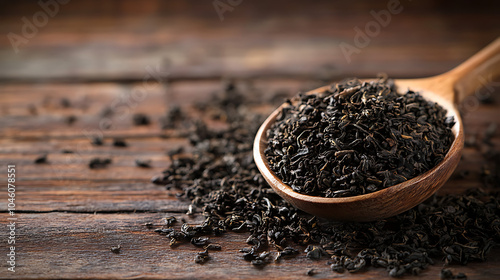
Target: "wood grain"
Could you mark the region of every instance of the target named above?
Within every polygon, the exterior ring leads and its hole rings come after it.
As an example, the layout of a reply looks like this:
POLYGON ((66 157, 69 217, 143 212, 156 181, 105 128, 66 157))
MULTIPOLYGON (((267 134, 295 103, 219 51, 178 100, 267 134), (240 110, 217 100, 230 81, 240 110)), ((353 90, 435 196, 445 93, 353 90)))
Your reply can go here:
MULTIPOLYGON (((117 278, 219 278, 223 279, 242 278, 263 278, 295 279, 311 268, 317 268, 317 278, 337 277, 325 264, 326 260, 318 262, 310 261, 303 252, 298 258, 271 265, 262 270, 256 269, 242 259, 237 250, 245 246, 245 234, 229 234, 213 240, 223 245, 223 251, 211 254, 213 259, 203 266, 194 264, 193 259, 198 250, 189 244, 171 250, 165 238, 144 228, 143 223, 152 222, 157 226, 161 225, 161 218, 170 215, 181 215, 186 212, 188 204, 175 198, 176 190, 166 191, 164 187, 150 184, 148 180, 170 163, 165 151, 169 149, 187 145, 187 139, 174 137, 166 138, 147 131, 143 131, 127 123, 123 124, 125 133, 119 132, 130 145, 126 148, 111 147, 109 138, 105 138, 105 145, 101 147, 92 146, 87 138, 75 129, 65 137, 48 133, 49 128, 57 125, 47 126, 47 136, 36 138, 22 137, 14 135, 2 137, 0 141, 0 165, 14 163, 18 166, 19 180, 18 184, 19 250, 19 266, 16 278, 66 279, 117 278), (86 166, 88 159, 96 156, 109 156, 115 161, 108 168, 101 170, 89 170, 86 166), (62 154, 61 149, 82 147, 80 159, 67 161, 68 154, 62 154), (134 159, 140 157, 153 159, 153 169, 143 169, 134 166, 134 159), (35 165, 32 160, 42 152, 48 153, 49 164, 35 165), (122 245, 122 253, 117 255, 110 252, 110 246, 122 245)), ((452 177, 439 192, 461 193, 466 189, 481 186, 483 159, 475 148, 465 148, 461 162, 452 177)), ((464 119, 466 136, 478 134, 479 142, 485 129, 491 122, 499 122, 498 104, 480 106, 476 111, 469 112, 464 119)), ((487 262, 463 266, 452 266, 453 272, 466 272, 470 279, 490 279, 500 275, 497 265, 500 261, 500 252, 495 249, 487 262)), ((351 279, 377 279, 387 277, 384 270, 370 270, 360 274, 341 274, 337 276, 351 279)), ((427 269, 418 279, 436 278, 439 274, 440 264, 427 269)), ((25 94, 34 97, 33 89, 4 95, 8 101, 14 95, 25 94)), ((271 88, 282 88, 284 81, 268 82, 271 88)), ((6 197, 1 193, 0 209, 6 209, 6 197)), ((497 131, 492 141, 496 146, 500 145, 500 136, 497 131)), ((179 96, 190 93, 187 86, 178 91, 179 96)), ((0 225, 5 227, 6 213, 1 213, 0 225)), ((265 109, 254 107, 259 112, 273 110, 271 105, 265 109)), ((198 93, 200 98, 209 94, 201 89, 198 93)), ((3 121, 17 118, 5 114, 3 121)), ((4 241, 6 231, 0 231, 0 239, 4 241)), ((42 114, 56 114, 57 108, 42 114)), ((0 278, 12 278, 11 275, 0 274, 0 278)), ((0 253, 4 254, 7 247, 1 246, 0 253)), ((34 129, 38 124, 33 123, 27 128, 34 129)), ((53 92, 57 92, 59 85, 55 85, 53 92)), ((0 269, 6 269, 6 264, 2 263, 0 269)), ((162 112, 160 105, 154 111, 162 112)), ((499 95, 496 87, 494 98, 499 95)), ((199 218, 191 221, 196 224, 199 218)))
MULTIPOLYGON (((413 78, 438 74, 454 67, 498 36, 500 29, 496 1, 476 1, 472 6, 466 1, 402 1, 404 11, 392 17, 391 23, 348 63, 338 47, 339 42, 353 43, 356 26, 362 27, 373 19, 369 11, 386 9, 387 1, 314 1, 306 4, 296 1, 244 1, 220 21, 210 1, 195 4, 182 1, 71 1, 15 54, 7 36, 8 32, 21 33, 22 17, 30 18, 41 9, 34 1, 0 1, 0 167, 12 163, 17 165, 18 268, 15 274, 4 273, 7 267, 4 257, 0 258, 0 279, 110 279, 121 278, 226 279, 243 278, 266 279, 299 279, 311 268, 317 268, 315 278, 377 279, 387 277, 386 271, 374 269, 358 274, 336 274, 322 261, 310 261, 303 252, 296 258, 257 269, 242 259, 238 250, 245 246, 246 235, 232 233, 212 239, 224 246, 222 251, 211 254, 212 259, 204 265, 197 265, 192 261, 198 249, 188 244, 170 249, 167 239, 142 226, 149 221, 159 228, 163 217, 170 215, 183 216, 189 204, 175 197, 176 191, 151 184, 149 179, 171 163, 165 151, 183 146, 189 151, 185 128, 161 130, 158 119, 173 105, 181 106, 189 119, 204 118, 214 128, 220 124, 195 111, 193 104, 208 102, 232 77, 250 100, 263 100, 266 106, 248 104, 253 112, 268 114, 283 100, 274 98, 277 91, 287 97, 347 76, 370 77, 385 71, 391 76, 413 78), (88 170, 87 163, 93 157, 110 157, 113 161, 105 170, 88 170), (119 108, 111 118, 111 129, 101 129, 102 111, 108 107, 119 108), (134 113, 148 113, 153 123, 148 126, 133 126, 131 119, 134 113), (131 93, 148 85, 147 97, 137 103, 131 98, 131 93), (144 85, 148 67, 158 67, 162 79, 151 79, 144 85), (138 158, 152 159, 152 169, 136 168, 134 160, 138 158), (113 137, 123 137, 130 146, 121 149, 110 145, 113 137), (103 133, 104 146, 91 146, 89 137, 103 133), (33 160, 43 153, 48 153, 48 164, 34 164, 33 160), (121 254, 110 253, 110 246, 122 245, 121 254), (69 126, 66 122, 68 116, 76 116, 76 121, 69 126), (69 100, 70 107, 62 106, 61 99, 69 100), (63 154, 62 150, 74 150, 75 154, 63 154)), ((469 188, 482 186, 484 160, 477 148, 466 148, 457 169, 439 193, 459 193, 469 188)), ((465 136, 477 135, 479 140, 490 123, 500 124, 498 86, 486 92, 497 102, 479 106, 465 106, 464 119, 465 136)), ((464 266, 451 266, 454 272, 464 272, 472 279, 500 279, 500 252, 495 248, 487 262, 464 266)), ((6 191, 0 193, 0 257, 7 254, 6 238, 7 204, 6 191)), ((436 264, 414 279, 437 279, 441 268, 439 259, 436 264)), ((500 135, 498 130, 490 142, 500 147, 500 135)), ((185 217, 189 223, 198 223, 201 217, 185 217)))
MULTIPOLYGON (((314 278, 380 279, 387 277, 387 272, 378 269, 356 274, 335 274, 325 265, 326 259, 322 261, 311 261, 302 253, 296 258, 269 265, 262 269, 257 269, 243 259, 238 250, 246 246, 244 234, 227 234, 220 237, 212 237, 211 240, 222 245, 222 251, 210 253, 211 259, 204 265, 194 264, 194 255, 201 250, 191 245, 181 245, 173 249, 168 246, 168 239, 145 227, 144 223, 151 222, 157 227, 163 223, 161 219, 171 213, 82 214, 64 213, 19 214, 18 265, 15 278, 60 279, 114 279, 118 278, 177 279, 231 279, 238 278, 267 279, 271 278, 292 279, 302 278, 309 269, 315 268, 317 272, 314 278), (118 245, 122 246, 119 254, 110 253, 110 247, 118 245)), ((464 272, 472 279, 493 279, 500 276, 498 269, 494 264, 500 262, 500 254, 493 254, 488 262, 465 266, 450 266, 454 272, 464 272)), ((435 265, 426 270, 419 276, 411 279, 435 279, 439 277, 440 265, 435 265)), ((198 218, 193 220, 185 216, 189 223, 201 222, 198 218)), ((9 274, 2 273, 0 279, 12 278, 9 274)), ((5 231, 0 231, 0 238, 5 241, 5 231)), ((2 262, 0 269, 6 269, 6 263, 2 262)), ((0 253, 4 254, 6 250, 2 245, 0 253)), ((1 213, 2 220, 7 215, 1 213)))
POLYGON ((23 16, 29 18, 40 9, 26 3, 6 4, 0 24, 0 81, 19 81, 57 79, 65 81, 118 81, 143 80, 146 66, 157 67, 171 79, 211 79, 225 76, 240 77, 256 76, 263 77, 338 77, 353 76, 372 77, 383 71, 392 76, 412 78, 439 74, 457 65, 498 36, 500 28, 495 1, 476 1, 473 9, 467 2, 427 1, 400 1, 404 11, 392 16, 389 23, 348 61, 338 45, 343 42, 355 46, 356 27, 363 29, 367 23, 374 20, 369 11, 387 9, 387 1, 369 1, 353 4, 336 1, 315 1, 303 7, 299 2, 281 1, 258 1, 240 4, 221 21, 210 1, 202 4, 190 4, 179 1, 169 4, 153 1, 136 5, 132 2, 103 4, 97 1, 90 4, 73 1, 61 7, 60 12, 16 53, 6 35, 10 32, 21 34, 23 16), (100 7, 100 13, 88 12, 96 6, 100 7))

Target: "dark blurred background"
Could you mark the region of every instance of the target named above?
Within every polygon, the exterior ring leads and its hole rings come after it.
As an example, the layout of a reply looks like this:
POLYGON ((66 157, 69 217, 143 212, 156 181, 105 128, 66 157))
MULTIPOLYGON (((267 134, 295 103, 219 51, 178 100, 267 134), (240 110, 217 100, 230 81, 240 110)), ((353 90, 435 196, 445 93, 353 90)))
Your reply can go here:
POLYGON ((383 71, 394 77, 417 77, 437 74, 448 70, 473 54, 500 35, 500 1, 434 1, 430 0, 324 1, 209 0, 205 1, 96 1, 43 0, 39 1, 0 1, 0 80, 5 82, 38 80, 47 81, 140 81, 144 76, 146 65, 168 65, 168 74, 171 79, 218 79, 222 77, 249 77, 309 79, 332 79, 348 76, 369 77, 383 71))

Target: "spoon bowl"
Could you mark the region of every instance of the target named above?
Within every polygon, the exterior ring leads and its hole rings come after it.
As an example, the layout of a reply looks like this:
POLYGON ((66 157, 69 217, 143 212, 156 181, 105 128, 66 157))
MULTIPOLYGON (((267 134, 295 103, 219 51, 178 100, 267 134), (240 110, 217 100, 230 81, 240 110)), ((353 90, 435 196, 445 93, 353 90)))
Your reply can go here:
MULTIPOLYGON (((278 194, 297 208, 316 216, 337 220, 352 221, 369 221, 381 219, 396 215, 412 208, 427 199, 445 183, 458 165, 462 153, 464 140, 463 123, 456 105, 476 89, 483 85, 486 78, 492 78, 500 74, 500 37, 471 58, 449 72, 433 77, 418 79, 404 79, 394 80, 398 92, 403 92, 409 89, 419 93, 427 100, 435 102, 447 110, 447 116, 453 116, 456 122, 452 129, 455 138, 443 161, 430 170, 420 175, 399 184, 371 193, 351 197, 333 198, 306 195, 296 192, 289 186, 281 181, 271 169, 264 153, 267 146, 267 140, 266 133, 275 121, 283 106, 278 107, 264 122, 255 136, 253 153, 256 164, 262 175, 269 184, 278 194)), ((330 86, 325 86, 305 93, 309 94, 318 93, 328 90, 330 86)))

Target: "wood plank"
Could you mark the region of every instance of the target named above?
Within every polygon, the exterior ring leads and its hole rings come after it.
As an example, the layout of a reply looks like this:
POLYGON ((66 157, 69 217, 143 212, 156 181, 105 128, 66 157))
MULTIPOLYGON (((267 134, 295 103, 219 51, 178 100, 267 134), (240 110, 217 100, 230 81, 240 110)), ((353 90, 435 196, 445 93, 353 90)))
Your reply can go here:
MULTIPOLYGON (((70 211, 75 212, 149 212, 178 211, 185 212, 189 203, 178 200, 174 195, 180 191, 174 189, 167 192, 163 186, 153 185, 149 180, 168 166, 169 162, 164 155, 156 157, 148 156, 146 152, 141 158, 151 158, 154 168, 146 169, 134 166, 134 157, 122 156, 112 157, 116 163, 102 170, 91 170, 87 168, 87 161, 75 162, 68 164, 57 164, 57 157, 49 156, 50 164, 38 165, 29 162, 17 160, 11 155, 1 155, 0 160, 0 165, 16 164, 18 177, 17 194, 21 198, 18 204, 19 210, 26 212, 70 211)), ((463 159, 452 177, 439 192, 444 193, 461 193, 468 189, 482 187, 482 176, 484 160, 474 149, 466 149, 463 159)), ((0 209, 7 209, 7 201, 1 200, 0 209)), ((94 153, 108 156, 107 152, 102 151, 94 153)), ((28 154, 17 158, 28 158, 28 154)))
MULTIPOLYGON (((19 204, 20 210, 31 212, 44 211, 98 212, 129 211, 151 212, 160 211, 185 211, 187 205, 173 197, 175 190, 168 192, 161 186, 155 186, 149 183, 151 177, 158 174, 171 163, 164 152, 184 146, 188 154, 190 150, 187 139, 171 137, 163 139, 155 126, 144 128, 131 126, 129 122, 123 125, 124 129, 105 133, 104 146, 93 146, 87 136, 75 129, 65 137, 49 131, 53 128, 61 127, 59 123, 48 124, 44 121, 36 123, 36 118, 58 114, 60 108, 54 105, 43 111, 38 116, 31 116, 32 121, 25 124, 30 132, 38 128, 38 138, 30 138, 28 132, 19 128, 23 124, 15 122, 16 116, 5 115, 2 121, 14 124, 15 132, 0 139, 0 165, 16 164, 18 168, 19 193, 25 200, 19 204), (113 163, 103 170, 90 170, 87 166, 90 159, 97 157, 112 157, 113 163), (128 144, 128 148, 119 148, 111 146, 112 136, 124 137, 128 144), (151 159, 153 168, 148 169, 135 167, 135 159, 151 159), (34 159, 44 153, 48 154, 48 164, 33 164, 34 159), (73 155, 61 153, 66 149, 74 151, 73 155)), ((481 186, 481 176, 484 160, 475 148, 465 148, 462 160, 451 180, 447 182, 440 192, 445 193, 449 192, 460 193, 467 189, 481 186)), ((41 102, 49 96, 53 101, 63 97, 66 92, 80 85, 45 85, 45 91, 52 95, 37 94, 38 86, 3 85, 10 89, 3 99, 9 107, 22 106, 23 98, 18 97, 25 95, 34 102, 41 102)), ((173 101, 179 99, 183 108, 189 108, 194 100, 203 100, 219 87, 220 83, 209 82, 197 83, 180 82, 172 84, 171 89, 173 101)), ((500 120, 497 105, 481 105, 476 111, 468 113, 464 119, 466 136, 477 134, 480 140, 485 129, 491 123, 500 120)), ((84 94, 91 110, 73 110, 84 117, 90 111, 95 114, 101 106, 119 94, 118 90, 110 90, 111 94, 98 94, 114 86, 95 84, 85 86, 91 89, 84 94)), ((267 81, 246 82, 248 87, 255 87, 258 91, 265 88, 263 96, 271 104, 272 92, 284 90, 288 95, 301 83, 284 80, 271 82, 267 81)), ((159 101, 163 95, 159 92, 152 96, 157 102, 149 102, 152 107, 148 113, 163 112, 165 105, 159 101)), ((272 105, 253 108, 264 114, 273 109, 272 105)), ((498 130, 491 142, 495 145, 500 145, 500 135, 498 130)), ((1 210, 6 208, 6 201, 0 201, 1 210)), ((71 100, 81 100, 80 96, 76 94, 71 100)), ((496 97, 496 89, 492 95, 496 97)))
MULTIPOLYGON (((315 278, 379 279, 387 277, 387 272, 382 269, 373 269, 356 274, 345 273, 339 274, 335 273, 325 264, 326 260, 313 261, 305 257, 302 251, 298 257, 269 265, 261 269, 257 269, 242 259, 239 249, 245 247, 246 234, 227 233, 221 237, 211 237, 212 241, 222 245, 222 251, 210 253, 211 259, 203 265, 194 264, 194 255, 201 250, 189 244, 172 248, 168 247, 168 240, 149 229, 145 228, 144 223, 151 222, 157 227, 163 223, 162 218, 171 213, 101 214, 51 213, 29 214, 19 213, 17 216, 16 273, 0 273, 0 279, 22 278, 27 279, 53 279, 57 278, 80 279, 106 279, 115 278, 182 279, 190 278, 203 279, 232 279, 237 278, 268 279, 272 278, 293 279, 304 276, 309 269, 315 268, 317 272, 315 278), (110 253, 110 247, 118 245, 122 246, 119 254, 110 253)), ((496 264, 500 261, 500 252, 497 247, 487 262, 471 264, 467 266, 450 265, 453 272, 465 272, 470 279, 492 279, 500 277, 496 264)), ((439 259, 437 263, 411 279, 438 279, 441 268, 439 259)), ((4 228, 7 214, 1 213, 1 224, 4 228)), ((6 240, 7 230, 1 230, 0 235, 1 240, 6 240)), ((189 223, 201 222, 199 218, 192 219, 184 216, 189 223)), ((6 271, 7 263, 1 262, 0 268, 6 271)), ((6 246, 2 246, 0 251, 6 254, 6 246)))
POLYGON ((23 16, 29 17, 41 9, 34 3, 7 6, 0 27, 0 80, 5 82, 56 79, 63 81, 87 80, 100 81, 112 80, 116 81, 141 80, 146 76, 145 67, 160 67, 162 73, 172 79, 201 79, 227 77, 269 76, 308 77, 328 76, 332 77, 353 76, 371 77, 382 71, 396 77, 415 77, 438 74, 450 69, 477 51, 498 36, 500 29, 496 12, 498 3, 489 1, 479 1, 475 8, 455 2, 436 3, 432 1, 402 2, 403 11, 391 17, 390 23, 364 47, 348 62, 338 44, 344 42, 355 46, 356 27, 363 29, 367 23, 374 20, 369 11, 386 9, 387 1, 352 3, 316 1, 305 6, 284 1, 254 1, 238 6, 221 21, 210 2, 199 4, 151 2, 136 10, 134 4, 109 3, 98 14, 74 0, 61 8, 60 12, 16 53, 7 37, 8 32, 21 33, 23 16), (429 13, 429 8, 440 12, 429 13))
MULTIPOLYGON (((152 213, 159 212, 186 213, 190 202, 180 200, 175 197, 178 190, 166 191, 164 187, 151 184, 143 180, 132 180, 121 182, 103 180, 103 181, 96 180, 80 181, 61 180, 55 181, 21 182, 17 184, 16 189, 18 196, 16 207, 16 211, 27 213, 50 212, 93 213, 135 213, 148 212, 152 213)), ((7 209, 7 204, 2 201, 0 204, 3 209, 7 209)))
MULTIPOLYGON (((58 278, 97 278, 101 279, 123 277, 160 278, 253 278, 262 279, 272 277, 287 279, 294 279, 311 268, 316 268, 318 278, 343 277, 354 279, 378 279, 388 276, 384 270, 371 270, 358 274, 337 274, 330 271, 324 261, 314 262, 306 258, 303 253, 295 259, 276 264, 272 264, 261 270, 253 267, 242 259, 238 250, 245 246, 246 234, 229 234, 213 240, 224 245, 223 251, 211 254, 212 260, 201 267, 193 263, 193 256, 200 250, 188 245, 170 249, 165 238, 145 229, 142 223, 151 222, 159 225, 163 216, 185 212, 187 205, 177 200, 161 187, 146 183, 152 170, 134 169, 132 159, 142 152, 153 155, 156 150, 163 150, 162 143, 173 141, 179 145, 185 141, 177 138, 163 139, 155 137, 141 137, 131 140, 131 151, 109 147, 90 147, 87 156, 110 153, 122 159, 117 167, 109 167, 114 172, 111 179, 106 177, 107 172, 84 172, 78 175, 82 179, 59 180, 49 177, 24 180, 25 175, 50 173, 47 165, 35 166, 31 162, 19 163, 18 172, 22 174, 18 187, 18 211, 27 213, 18 213, 19 221, 18 266, 16 277, 49 279, 58 278), (123 248, 121 253, 116 255, 109 252, 109 247, 119 245, 123 248), (168 212, 164 213, 133 213, 138 212, 168 212), (43 211, 49 213, 32 213, 37 211, 43 211), (84 177, 93 178, 85 182, 84 177), (72 213, 58 213, 62 211, 69 211, 72 213)), ((496 265, 500 260, 500 253, 497 248, 490 256, 488 262, 461 266, 451 266, 454 272, 463 272, 473 279, 491 279, 499 276, 496 265)), ((445 190, 457 191, 463 187, 477 186, 481 162, 472 149, 467 149, 464 160, 473 171, 470 176, 464 179, 457 178, 448 182, 445 190)), ((1 159, 25 160, 35 154, 40 144, 33 147, 26 141, 18 141, 14 146, 14 152, 3 151, 1 159)), ((467 128, 475 129, 481 125, 480 132, 486 124, 478 122, 485 106, 469 115, 467 128)), ((417 279, 437 278, 441 267, 437 259, 437 264, 424 271, 417 279)), ((58 153, 61 144, 87 141, 81 138, 55 138, 50 141, 58 153)), ((64 162, 64 157, 52 154, 50 158, 56 165, 64 162)), ((71 169, 83 170, 82 165, 76 164, 71 169)), ((6 214, 2 213, 0 225, 6 221, 6 214)), ((5 239, 6 232, 0 230, 0 238, 5 239)), ((1 274, 0 278, 13 278, 9 275, 1 274)), ((7 269, 4 262, 1 269, 7 269)), ((191 222, 199 222, 198 217, 191 222)), ((159 167, 153 171, 162 171, 159 167)), ((463 162, 458 169, 464 167, 463 162)), ((491 122, 494 118, 485 121, 491 122)))
MULTIPOLYGON (((49 84, 30 85, 18 84, 0 84, 0 91, 2 98, 0 105, 0 119, 0 133, 5 137, 19 139, 25 138, 32 139, 44 137, 57 137, 61 138, 82 137, 86 135, 102 134, 110 137, 121 136, 132 137, 165 135, 158 124, 159 118, 165 115, 169 107, 174 105, 182 107, 187 113, 199 118, 192 109, 192 105, 206 102, 212 98, 214 93, 221 92, 221 81, 194 82, 172 82, 167 85, 159 84, 148 84, 147 88, 141 83, 124 85, 107 83, 49 84), (145 113, 150 117, 152 124, 148 126, 134 126, 131 119, 135 113, 145 113), (107 118, 100 113, 107 108, 115 113, 107 118), (69 116, 75 116, 76 120, 71 126, 66 123, 69 116), (146 89, 145 94, 139 97, 133 93, 140 89, 146 89), (60 104, 63 99, 69 101, 70 107, 65 107, 60 104), (110 125, 110 129, 106 129, 105 124, 110 125)), ((323 83, 318 80, 300 81, 287 79, 279 80, 245 80, 236 81, 237 86, 250 92, 250 99, 263 101, 270 104, 267 109, 268 112, 277 105, 272 99, 278 91, 287 96, 291 96, 300 91, 315 88, 323 83)), ((167 131, 167 136, 175 136, 174 131, 167 131)))
MULTIPOLYGON (((0 262, 0 279, 113 279, 117 278, 184 279, 242 278, 265 279, 298 279, 311 268, 316 268, 316 278, 376 279, 388 277, 384 269, 370 269, 358 274, 338 274, 331 271, 325 261, 310 261, 303 252, 296 258, 257 269, 243 259, 238 250, 245 246, 246 234, 231 233, 210 239, 222 245, 222 251, 211 253, 211 260, 204 265, 194 264, 193 257, 200 249, 188 244, 170 249, 167 239, 144 226, 147 221, 160 228, 165 216, 174 215, 185 218, 189 223, 201 223, 201 216, 185 216, 188 202, 175 198, 177 191, 150 183, 150 179, 171 163, 165 151, 183 146, 190 152, 185 128, 161 130, 158 121, 172 105, 182 106, 187 119, 208 118, 194 108, 193 104, 209 102, 229 78, 234 78, 250 100, 247 105, 254 112, 266 115, 281 102, 275 95, 290 96, 301 90, 308 90, 347 76, 371 77, 383 71, 394 77, 415 77, 437 74, 448 70, 476 52, 500 34, 499 2, 478 0, 472 5, 466 1, 401 1, 403 10, 348 62, 339 47, 342 42, 354 44, 355 27, 363 28, 373 17, 369 12, 386 9, 387 0, 365 1, 314 1, 306 5, 297 1, 244 1, 220 21, 211 1, 192 3, 180 0, 164 1, 72 1, 68 4, 15 53, 7 36, 9 32, 21 33, 22 17, 30 18, 41 9, 35 1, 0 1, 0 167, 16 163, 17 273, 7 273, 7 262, 0 262), (113 161, 106 169, 92 170, 86 166, 93 157, 110 157, 113 161), (133 113, 146 113, 153 122, 148 126, 134 126, 131 121, 133 113), (111 106, 115 112, 109 130, 102 127, 102 110, 111 106), (133 161, 139 158, 152 160, 152 168, 138 168, 133 161), (92 146, 89 137, 102 134, 105 138, 104 146, 92 146), (125 138, 128 148, 113 147, 110 140, 115 137, 125 138), (48 164, 34 164, 33 159, 44 153, 48 154, 48 164), (146 98, 133 99, 132 93, 146 87, 146 98), (144 82, 152 68, 158 68, 159 76, 144 82), (121 253, 113 254, 109 248, 121 244, 121 253), (71 126, 65 122, 70 115, 78 118, 71 126), (70 107, 62 105, 62 99, 69 101, 70 107), (74 150, 74 154, 64 154, 62 150, 74 150)), ((457 170, 439 193, 459 193, 469 188, 480 187, 485 162, 477 149, 467 147, 457 170)), ((490 122, 500 126, 498 82, 492 94, 497 103, 469 109, 464 118, 466 136, 478 135, 479 141, 490 122)), ((499 279, 500 249, 495 247, 487 262, 451 267, 454 273, 463 272, 471 279, 499 279)), ((7 199, 4 191, 0 196, 0 239, 7 240, 7 199)), ((436 260, 436 264, 412 279, 438 279, 443 260, 436 260)), ((500 129, 491 140, 495 147, 500 146, 500 129)), ((6 256, 9 247, 5 244, 0 249, 0 255, 6 256)), ((222 125, 215 121, 208 121, 213 128, 222 125)))
MULTIPOLYGON (((142 83, 125 85, 108 83, 46 84, 33 85, 13 84, 0 84, 0 92, 2 96, 0 107, 0 134, 13 139, 49 137, 70 138, 101 133, 105 136, 114 137, 122 136, 130 138, 166 135, 160 129, 158 122, 159 118, 164 115, 170 106, 175 105, 182 107, 189 116, 200 117, 192 108, 194 104, 206 102, 212 98, 214 93, 220 92, 222 81, 210 81, 196 82, 182 81, 170 83, 166 85, 152 84, 143 98, 135 99, 131 92, 143 87, 142 83), (146 113, 151 117, 152 125, 140 127, 133 126, 132 117, 134 113, 146 113), (100 114, 105 108, 110 108, 115 114, 108 119, 100 114), (74 116, 78 119, 71 125, 67 125, 66 121, 68 116, 74 116), (71 106, 67 108, 61 105, 62 98, 68 100, 71 106), (104 124, 110 124, 111 128, 104 131, 104 124), (37 112, 33 113, 31 108, 37 112)), ((280 102, 286 96, 292 96, 299 92, 315 88, 333 81, 281 79, 277 80, 244 79, 236 81, 236 85, 248 92, 249 98, 252 102, 259 101, 267 104, 259 108, 259 112, 265 114, 277 106, 276 101, 280 102), (276 93, 281 93, 281 97, 275 100, 276 93)), ((484 126, 490 121, 496 119, 498 108, 494 105, 481 105, 481 114, 465 115, 465 126, 469 126, 473 133, 484 126), (474 122, 469 125, 468 118, 472 118, 474 122)), ((498 86, 493 83, 492 92, 493 99, 500 100, 497 96, 498 86)), ((175 136, 174 132, 170 131, 166 136, 175 136)))
MULTIPOLYGON (((26 163, 32 163, 32 159, 44 153, 49 153, 49 161, 53 164, 62 164, 74 162, 78 159, 80 155, 95 156, 100 154, 111 156, 122 156, 131 157, 143 155, 149 157, 164 158, 167 151, 181 147, 186 147, 189 152, 188 141, 186 138, 173 138, 147 137, 139 135, 135 137, 131 136, 123 139, 126 141, 127 147, 116 147, 112 146, 112 139, 105 137, 103 140, 104 144, 101 146, 92 145, 89 139, 82 135, 81 137, 52 139, 46 142, 40 141, 35 141, 32 139, 24 140, 0 139, 0 152, 4 160, 10 157, 14 160, 24 159, 26 163), (65 153, 70 150, 73 153, 65 153)), ((78 162, 85 162, 84 159, 78 162)))

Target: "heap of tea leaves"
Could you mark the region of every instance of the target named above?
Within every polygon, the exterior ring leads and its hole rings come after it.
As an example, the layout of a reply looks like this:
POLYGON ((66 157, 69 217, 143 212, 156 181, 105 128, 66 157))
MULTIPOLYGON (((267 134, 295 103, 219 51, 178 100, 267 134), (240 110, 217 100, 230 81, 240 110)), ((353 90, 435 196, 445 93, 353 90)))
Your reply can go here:
MULTIPOLYGON (((242 244, 241 255, 243 259, 258 267, 302 254, 312 259, 320 260, 319 266, 327 262, 335 273, 364 271, 368 269, 385 269, 390 276, 418 274, 436 261, 446 264, 466 264, 472 261, 483 261, 491 249, 500 243, 500 196, 498 192, 472 190, 462 195, 435 196, 411 210, 391 218, 375 222, 359 223, 342 223, 320 220, 297 210, 281 198, 267 185, 253 162, 252 151, 253 138, 264 117, 252 112, 247 106, 249 102, 231 84, 221 95, 199 108, 207 116, 214 116, 227 123, 227 129, 211 129, 203 121, 193 121, 189 135, 192 153, 187 154, 180 149, 169 152, 172 163, 162 174, 154 177, 152 181, 171 190, 178 190, 180 199, 187 199, 190 203, 188 214, 205 216, 201 224, 178 223, 176 217, 166 217, 165 225, 155 230, 169 239, 170 247, 189 243, 204 249, 194 256, 194 262, 199 263, 210 261, 210 254, 217 250, 224 250, 224 244, 217 244, 211 241, 226 232, 235 232, 248 235, 247 245, 242 244)), ((499 177, 492 172, 488 176, 486 189, 499 185, 499 177)), ((441 276, 445 278, 465 276, 461 274, 453 276, 449 270, 443 270, 441 276)), ((438 145, 433 149, 446 149, 438 145)), ((419 99, 418 95, 412 94, 415 100, 419 99)), ((429 164, 439 161, 436 157, 429 164)), ((365 135, 360 129, 359 135, 365 135)))
POLYGON ((311 195, 327 197, 344 197, 370 193, 406 181, 429 170, 443 160, 454 139, 451 128, 454 124, 453 117, 446 117, 446 111, 436 103, 427 101, 420 95, 410 90, 404 94, 398 94, 391 80, 364 82, 354 79, 350 79, 334 85, 328 90, 316 94, 300 95, 283 107, 275 122, 267 132, 268 144, 265 154, 271 168, 282 181, 298 192, 311 195))

